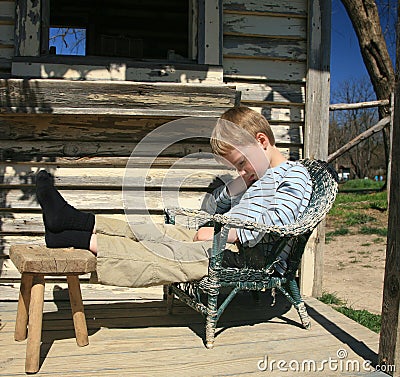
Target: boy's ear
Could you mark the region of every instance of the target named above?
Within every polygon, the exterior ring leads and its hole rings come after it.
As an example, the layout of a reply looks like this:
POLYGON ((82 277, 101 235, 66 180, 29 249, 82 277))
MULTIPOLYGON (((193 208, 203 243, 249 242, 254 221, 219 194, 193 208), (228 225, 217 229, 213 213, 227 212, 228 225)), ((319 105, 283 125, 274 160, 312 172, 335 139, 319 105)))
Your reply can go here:
POLYGON ((257 141, 257 143, 258 141, 265 150, 270 144, 268 137, 262 132, 258 132, 255 137, 257 141))

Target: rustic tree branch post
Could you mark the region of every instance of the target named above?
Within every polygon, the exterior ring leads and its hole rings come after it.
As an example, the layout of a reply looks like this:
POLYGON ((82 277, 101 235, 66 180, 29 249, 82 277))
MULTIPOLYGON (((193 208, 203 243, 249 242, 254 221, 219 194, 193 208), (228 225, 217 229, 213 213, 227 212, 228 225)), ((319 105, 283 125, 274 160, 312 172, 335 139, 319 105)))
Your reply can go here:
MULTIPOLYGON (((379 364, 395 365, 396 369, 393 373, 393 376, 400 376, 400 319, 399 315, 400 295, 400 195, 399 186, 400 188, 400 76, 400 66, 399 62, 400 56, 400 44, 397 40, 396 54, 397 58, 395 93, 394 116, 394 122, 392 126, 391 169, 388 232, 383 296, 382 317, 382 324, 380 336, 379 351, 379 364)), ((397 31, 399 32, 400 17, 398 17, 397 26, 397 31)))
MULTIPOLYGON (((308 43, 308 51, 307 84, 306 90, 307 96, 305 114, 305 138, 304 153, 305 157, 326 160, 328 153, 329 119, 329 100, 330 92, 329 87, 330 75, 329 71, 330 57, 330 38, 331 0, 314 0, 309 2, 309 22, 314 25, 315 32, 311 37, 308 43), (317 30, 321 31, 318 36, 317 30)), ((308 243, 302 258, 300 286, 303 295, 316 297, 322 295, 323 262, 323 249, 325 236, 323 223, 313 233, 308 243)))

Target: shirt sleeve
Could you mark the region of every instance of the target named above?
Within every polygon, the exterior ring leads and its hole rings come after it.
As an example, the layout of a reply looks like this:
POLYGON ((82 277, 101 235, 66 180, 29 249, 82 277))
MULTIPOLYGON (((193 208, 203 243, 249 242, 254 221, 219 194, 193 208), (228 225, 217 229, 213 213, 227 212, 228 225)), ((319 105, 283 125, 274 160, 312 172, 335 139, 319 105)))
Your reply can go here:
POLYGON ((210 214, 223 214, 230 210, 233 207, 239 203, 242 195, 235 196, 231 197, 228 192, 226 185, 221 185, 212 192, 212 194, 208 194, 203 202, 202 209, 210 214))
MULTIPOLYGON (((268 172, 265 176, 250 187, 245 193, 238 204, 225 214, 242 220, 256 222, 267 225, 286 225, 294 222, 300 213, 308 203, 311 193, 311 183, 307 170, 301 166, 295 165, 284 172, 284 177, 280 176, 283 172, 268 172)), ((240 242, 244 245, 251 247, 255 246, 264 236, 266 233, 237 228, 237 234, 240 242)))

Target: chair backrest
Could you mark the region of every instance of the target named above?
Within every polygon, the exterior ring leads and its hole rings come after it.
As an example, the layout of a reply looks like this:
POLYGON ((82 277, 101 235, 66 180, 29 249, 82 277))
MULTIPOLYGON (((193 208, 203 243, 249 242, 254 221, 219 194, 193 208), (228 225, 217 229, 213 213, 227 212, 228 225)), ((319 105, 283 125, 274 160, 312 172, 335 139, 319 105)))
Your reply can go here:
POLYGON ((337 174, 329 164, 323 161, 306 159, 300 161, 307 169, 311 177, 313 189, 309 204, 305 210, 294 223, 280 226, 276 225, 272 226, 240 220, 239 219, 218 214, 213 215, 212 219, 217 222, 223 224, 229 224, 234 227, 245 227, 246 229, 263 232, 276 236, 289 238, 299 236, 303 234, 311 233, 314 228, 322 221, 334 203, 338 189, 338 179, 337 174))
POLYGON ((334 169, 327 162, 316 160, 307 159, 299 161, 308 169, 312 182, 312 193, 309 204, 303 213, 299 217, 295 223, 288 226, 287 228, 294 232, 298 232, 303 233, 307 231, 312 231, 324 218, 331 208, 335 200, 338 189, 338 176, 334 169))
MULTIPOLYGON (((309 204, 305 210, 299 217, 295 223, 286 226, 278 227, 274 227, 276 231, 269 232, 277 237, 274 253, 268 257, 264 249, 265 245, 261 244, 249 249, 251 254, 258 254, 262 261, 264 255, 264 269, 271 270, 272 265, 274 270, 278 268, 282 262, 280 258, 281 251, 291 242, 291 249, 289 258, 284 263, 285 267, 282 267, 282 271, 285 271, 284 276, 291 278, 295 275, 302 257, 305 246, 311 233, 315 228, 324 218, 331 208, 335 200, 338 189, 338 178, 337 174, 331 166, 324 161, 306 159, 300 161, 307 169, 311 177, 313 189, 309 204)), ((253 256, 253 260, 257 259, 253 256)))

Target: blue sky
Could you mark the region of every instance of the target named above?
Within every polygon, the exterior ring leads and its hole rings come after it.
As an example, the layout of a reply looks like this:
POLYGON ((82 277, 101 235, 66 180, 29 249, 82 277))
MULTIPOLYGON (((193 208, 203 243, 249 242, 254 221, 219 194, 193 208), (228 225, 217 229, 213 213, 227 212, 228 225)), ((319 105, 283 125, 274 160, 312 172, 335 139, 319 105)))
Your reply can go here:
POLYGON ((331 90, 335 90, 341 83, 350 79, 362 77, 368 74, 362 59, 356 35, 354 31, 350 20, 347 15, 346 11, 340 0, 332 0, 332 8, 331 53, 331 90))
MULTIPOLYGON (((334 91, 342 83, 350 79, 356 79, 369 76, 363 62, 357 38, 350 20, 347 15, 346 11, 340 0, 332 0, 332 11, 331 50, 331 91, 334 91)), ((394 57, 394 47, 391 52, 394 57)))

